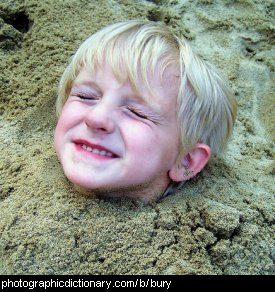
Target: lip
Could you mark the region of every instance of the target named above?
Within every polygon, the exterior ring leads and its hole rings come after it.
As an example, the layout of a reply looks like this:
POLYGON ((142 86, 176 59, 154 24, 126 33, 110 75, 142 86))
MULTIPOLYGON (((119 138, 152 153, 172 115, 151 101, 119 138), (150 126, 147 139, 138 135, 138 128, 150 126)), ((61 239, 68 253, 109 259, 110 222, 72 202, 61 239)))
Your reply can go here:
MULTIPOLYGON (((107 152, 108 152, 112 153, 114 157, 109 157, 112 158, 117 158, 120 156, 118 155, 111 150, 103 146, 98 144, 94 144, 86 140, 82 139, 78 139, 73 141, 76 145, 76 146, 80 146, 84 144, 92 148, 94 148, 102 151, 103 150, 107 152)), ((86 150, 81 147, 81 149, 85 150, 86 152, 86 150)), ((94 154, 95 153, 89 152, 92 154, 94 154)), ((96 154, 95 154, 95 155, 100 156, 96 154)))

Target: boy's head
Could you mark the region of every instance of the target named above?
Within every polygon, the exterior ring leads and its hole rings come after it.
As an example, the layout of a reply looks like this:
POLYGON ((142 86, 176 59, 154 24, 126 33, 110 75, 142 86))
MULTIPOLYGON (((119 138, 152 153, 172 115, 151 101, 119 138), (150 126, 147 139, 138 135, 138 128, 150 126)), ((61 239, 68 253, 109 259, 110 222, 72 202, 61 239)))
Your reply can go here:
POLYGON ((225 82, 212 66, 195 55, 185 40, 176 36, 163 24, 140 20, 117 23, 104 28, 87 39, 76 52, 61 78, 57 103, 57 111, 59 118, 55 133, 55 148, 66 175, 77 187, 90 190, 94 193, 110 196, 126 196, 149 201, 155 200, 175 186, 191 178, 203 169, 212 154, 221 151, 232 131, 236 113, 236 102, 225 82))

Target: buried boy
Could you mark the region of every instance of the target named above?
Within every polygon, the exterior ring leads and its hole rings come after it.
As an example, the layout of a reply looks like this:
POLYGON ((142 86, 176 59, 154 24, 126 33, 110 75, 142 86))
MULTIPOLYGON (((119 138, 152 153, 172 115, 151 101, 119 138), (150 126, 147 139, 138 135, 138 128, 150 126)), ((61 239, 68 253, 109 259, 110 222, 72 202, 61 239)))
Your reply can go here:
POLYGON ((212 155, 223 150, 232 131, 236 114, 236 102, 224 79, 217 72, 214 67, 195 54, 184 38, 176 36, 164 24, 140 20, 132 20, 107 26, 91 36, 80 46, 63 74, 60 82, 57 103, 57 113, 59 118, 55 132, 54 142, 56 151, 66 177, 79 189, 98 195, 113 197, 127 197, 139 199, 145 202, 155 201, 174 191, 202 170, 212 155))

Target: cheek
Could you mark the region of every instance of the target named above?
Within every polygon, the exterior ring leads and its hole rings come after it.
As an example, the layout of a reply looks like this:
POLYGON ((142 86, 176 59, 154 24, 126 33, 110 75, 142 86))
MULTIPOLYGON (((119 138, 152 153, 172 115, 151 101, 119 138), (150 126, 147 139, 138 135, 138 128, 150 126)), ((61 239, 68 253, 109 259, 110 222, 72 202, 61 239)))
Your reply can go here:
POLYGON ((72 122, 64 113, 62 116, 62 113, 57 123, 56 130, 56 134, 60 134, 64 133, 63 134, 71 127, 72 122))
POLYGON ((69 121, 65 116, 61 114, 61 115, 57 123, 57 125, 55 129, 54 138, 54 142, 55 148, 57 151, 58 152, 59 147, 62 143, 64 136, 66 132, 70 127, 70 125, 69 121))
POLYGON ((64 133, 74 126, 80 122, 83 116, 83 110, 80 110, 82 109, 78 107, 73 105, 73 103, 67 103, 69 104, 65 104, 63 108, 59 119, 56 127, 56 131, 60 133, 64 133))
POLYGON ((174 163, 177 157, 178 153, 179 141, 178 134, 173 128, 165 130, 151 128, 146 125, 129 125, 126 130, 127 136, 126 141, 128 149, 132 156, 134 157, 137 164, 143 163, 144 166, 149 164, 154 165, 158 165, 162 167, 167 168, 171 167, 174 163))
POLYGON ((68 106, 65 105, 63 108, 56 126, 54 136, 54 145, 57 152, 62 145, 65 141, 64 139, 67 132, 75 125, 81 120, 79 113, 75 110, 71 111, 72 107, 68 106))
POLYGON ((60 148, 61 148, 63 139, 65 132, 63 125, 62 116, 60 116, 59 121, 58 119, 57 125, 55 129, 54 138, 54 146, 57 153, 59 156, 60 148))
POLYGON ((136 122, 132 123, 128 123, 124 128, 124 136, 126 144, 127 147, 130 152, 136 154, 136 157, 140 159, 143 158, 148 157, 149 154, 152 158, 152 155, 157 153, 156 145, 158 141, 158 136, 156 132, 150 126, 140 123, 141 122, 135 123, 136 122))

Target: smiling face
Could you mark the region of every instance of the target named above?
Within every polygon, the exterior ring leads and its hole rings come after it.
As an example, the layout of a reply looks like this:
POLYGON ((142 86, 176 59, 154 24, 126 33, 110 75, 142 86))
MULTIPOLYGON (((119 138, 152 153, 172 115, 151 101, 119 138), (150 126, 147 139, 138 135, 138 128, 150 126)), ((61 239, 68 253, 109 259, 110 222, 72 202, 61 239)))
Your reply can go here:
POLYGON ((170 180, 168 171, 175 165, 179 147, 179 129, 177 124, 176 105, 177 88, 176 71, 171 65, 166 68, 162 80, 158 71, 150 76, 150 91, 139 81, 139 94, 133 91, 129 81, 121 82, 117 80, 108 66, 104 66, 97 69, 93 77, 87 68, 82 69, 73 83, 70 94, 62 110, 55 132, 55 148, 62 165, 65 174, 69 180, 79 187, 91 190, 95 193, 111 196, 126 196, 149 201, 159 196, 166 188, 170 180))

